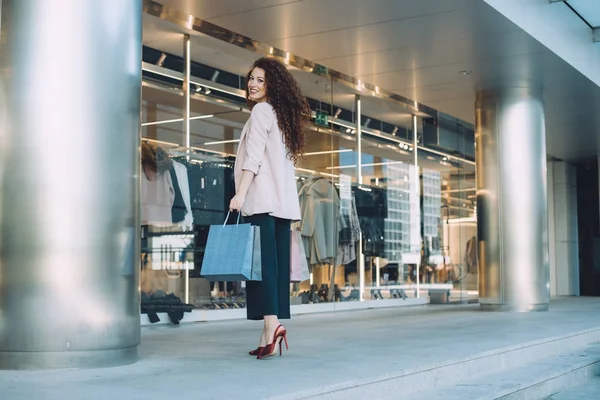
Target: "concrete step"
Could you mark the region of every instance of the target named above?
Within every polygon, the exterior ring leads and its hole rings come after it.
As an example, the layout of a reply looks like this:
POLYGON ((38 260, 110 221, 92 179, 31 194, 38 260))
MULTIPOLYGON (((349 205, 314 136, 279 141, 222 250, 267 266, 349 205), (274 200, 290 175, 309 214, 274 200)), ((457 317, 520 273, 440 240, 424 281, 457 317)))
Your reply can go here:
MULTIPOLYGON (((421 399, 468 400, 536 400, 547 399, 554 394, 571 386, 585 383, 600 374, 600 345, 596 344, 579 349, 579 350, 543 358, 532 362, 526 363, 521 366, 488 373, 479 374, 451 385, 442 386, 432 390, 416 394, 415 397, 421 399)), ((600 392, 593 398, 594 400, 600 398, 600 392)))
POLYGON ((571 387, 565 390, 561 390, 561 391, 546 398, 545 400, 594 400, 600 398, 600 375, 593 378, 582 384, 571 387))
MULTIPOLYGON (((564 335, 481 353, 432 365, 408 366, 402 370, 379 376, 337 383, 333 385, 272 398, 277 400, 314 398, 330 400, 376 398, 381 400, 402 398, 429 399, 443 398, 447 400, 452 399, 533 399, 538 400, 559 391, 565 384, 560 377, 566 375, 581 382, 584 377, 595 375, 600 361, 600 346, 592 345, 600 342, 600 328, 595 328, 564 335), (531 393, 535 392, 537 397, 518 397, 519 388, 532 387, 531 393), (536 386, 542 386, 543 390, 533 391, 536 386), (543 385, 546 380, 557 384, 543 385)), ((399 353, 399 361, 403 357, 399 353)))

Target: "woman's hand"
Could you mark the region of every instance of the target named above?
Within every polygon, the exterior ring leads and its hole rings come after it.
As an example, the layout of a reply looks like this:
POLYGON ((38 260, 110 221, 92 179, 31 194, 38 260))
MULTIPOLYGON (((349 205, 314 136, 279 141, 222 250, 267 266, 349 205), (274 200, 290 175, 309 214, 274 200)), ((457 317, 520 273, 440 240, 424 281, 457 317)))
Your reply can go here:
POLYGON ((229 207, 231 211, 240 211, 242 208, 245 201, 245 196, 239 193, 237 193, 232 199, 230 202, 230 206, 229 207))

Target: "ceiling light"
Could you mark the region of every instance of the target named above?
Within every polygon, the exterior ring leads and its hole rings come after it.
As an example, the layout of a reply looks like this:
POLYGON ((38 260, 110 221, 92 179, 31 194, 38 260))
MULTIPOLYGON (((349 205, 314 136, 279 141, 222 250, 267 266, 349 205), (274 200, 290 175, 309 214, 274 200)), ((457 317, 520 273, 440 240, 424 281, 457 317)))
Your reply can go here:
POLYGON ((215 71, 212 76, 211 79, 212 82, 216 82, 220 73, 220 71, 219 70, 215 70, 215 71))
MULTIPOLYGON (((142 123, 141 126, 148 126, 166 124, 178 122, 182 122, 185 120, 182 118, 176 118, 178 119, 173 119, 158 121, 142 123)), ((192 120, 197 120, 202 119, 211 118, 215 115, 212 114, 208 114, 210 115, 203 115, 195 116, 188 119, 192 120)))
POLYGON ((351 133, 352 131, 352 129, 351 128, 347 128, 346 131, 346 133, 351 133))
POLYGON ((320 155, 329 154, 334 154, 350 152, 353 150, 349 149, 342 149, 340 150, 322 151, 310 152, 304 153, 304 156, 320 155))
POLYGON ((464 76, 468 76, 468 75, 472 74, 473 71, 469 70, 463 70, 459 72, 460 74, 464 76))
POLYGON ((197 86, 195 91, 198 93, 202 91, 202 87, 201 86, 197 86))
POLYGON ((162 67, 167 57, 168 56, 164 53, 161 53, 161 54, 156 64, 157 66, 162 67))
POLYGON ((205 92, 207 95, 211 93, 211 90, 209 88, 205 88, 205 92))
POLYGON ((214 115, 212 114, 208 114, 206 115, 202 115, 191 117, 190 116, 190 120, 194 120, 205 119, 214 117, 214 115))
POLYGON ((227 140, 208 142, 204 143, 204 145, 217 145, 221 144, 238 143, 239 141, 239 139, 235 139, 231 140, 227 140))
POLYGON ((334 116, 334 118, 338 118, 342 111, 340 108, 338 108, 335 113, 334 116))
POLYGON ((177 122, 182 122, 183 120, 183 118, 178 118, 176 119, 165 120, 159 121, 147 122, 140 124, 143 126, 148 126, 164 124, 172 123, 177 122))
POLYGON ((395 127, 394 128, 392 132, 392 135, 396 135, 397 131, 398 133, 399 128, 397 126, 395 127))

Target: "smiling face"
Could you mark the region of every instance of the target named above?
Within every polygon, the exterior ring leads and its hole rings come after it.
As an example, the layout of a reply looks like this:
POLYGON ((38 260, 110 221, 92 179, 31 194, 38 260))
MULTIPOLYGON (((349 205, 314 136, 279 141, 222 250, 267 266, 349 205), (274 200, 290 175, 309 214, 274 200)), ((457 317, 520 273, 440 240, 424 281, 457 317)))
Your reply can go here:
POLYGON ((249 76, 247 88, 248 88, 248 95, 249 99, 257 103, 263 102, 267 100, 266 84, 265 77, 265 71, 262 69, 257 67, 252 70, 249 76))

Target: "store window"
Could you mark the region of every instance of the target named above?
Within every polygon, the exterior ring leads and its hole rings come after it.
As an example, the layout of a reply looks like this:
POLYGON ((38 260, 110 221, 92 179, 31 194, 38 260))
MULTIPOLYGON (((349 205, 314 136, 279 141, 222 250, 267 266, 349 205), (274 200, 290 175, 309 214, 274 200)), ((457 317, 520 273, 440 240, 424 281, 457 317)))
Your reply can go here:
POLYGON ((476 213, 476 191, 473 130, 448 116, 440 115, 433 125, 431 119, 423 120, 423 126, 426 148, 432 150, 419 153, 423 156, 423 164, 439 172, 441 180, 441 216, 440 242, 441 254, 436 249, 429 263, 427 280, 452 284, 449 301, 462 303, 477 300, 478 292, 477 228, 476 213), (435 130, 438 146, 427 140, 427 131, 435 130))
MULTIPOLYGON (((301 69, 291 69, 313 109, 313 121, 306 129, 306 153, 295 169, 303 219, 292 227, 300 233, 310 272, 308 280, 290 283, 291 304, 295 307, 347 308, 358 302, 382 300, 401 302, 418 297, 442 302, 465 301, 477 296, 476 238, 476 222, 474 218, 474 170, 466 144, 470 140, 468 128, 454 124, 454 135, 442 143, 431 143, 431 128, 439 118, 416 116, 407 107, 376 95, 373 91, 340 83, 326 74, 317 75, 301 69)), ((142 250, 141 283, 143 307, 168 300, 180 305, 183 313, 192 309, 225 310, 245 308, 245 282, 210 282, 202 277, 202 260, 210 226, 224 223, 230 199, 234 196, 233 167, 238 140, 250 113, 245 104, 243 68, 237 65, 235 73, 210 64, 210 58, 192 64, 189 135, 184 123, 185 97, 182 87, 181 57, 144 47, 142 174, 142 250)), ((257 55, 248 52, 248 67, 257 55)))

